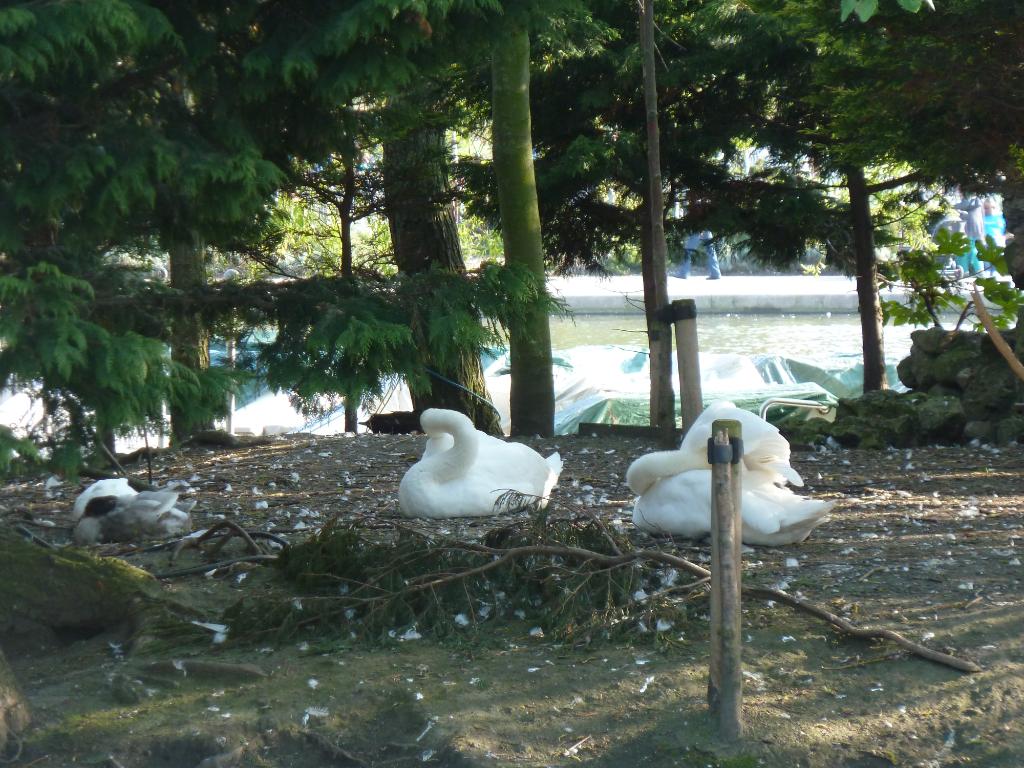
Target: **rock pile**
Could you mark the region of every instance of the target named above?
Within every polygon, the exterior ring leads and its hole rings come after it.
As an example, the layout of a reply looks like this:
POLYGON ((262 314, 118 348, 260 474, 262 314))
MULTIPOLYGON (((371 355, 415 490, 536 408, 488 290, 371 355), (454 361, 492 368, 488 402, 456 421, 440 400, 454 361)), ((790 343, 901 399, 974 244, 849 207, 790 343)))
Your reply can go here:
MULTIPOLYGON (((897 369, 901 381, 914 392, 927 393, 929 401, 940 400, 944 405, 931 405, 932 416, 946 420, 952 430, 954 421, 963 420, 959 436, 950 435, 950 441, 977 439, 987 442, 1004 443, 1024 439, 1024 414, 1015 411, 1014 405, 1022 399, 1018 380, 986 334, 963 331, 947 331, 941 328, 914 331, 911 336, 913 343, 910 356, 901 361, 897 369), (958 411, 963 415, 955 419, 952 414, 958 411)), ((1008 344, 1014 348, 1018 335, 1015 329, 1003 333, 1008 344)))
MULTIPOLYGON (((912 353, 897 366, 900 379, 910 392, 881 391, 868 393, 859 398, 839 400, 834 423, 818 420, 782 423, 780 427, 793 442, 815 443, 829 436, 844 446, 873 449, 968 442, 975 439, 987 443, 1004 444, 1024 441, 1024 413, 1017 404, 1024 401, 1024 389, 985 333, 930 328, 912 332, 912 353)), ((1017 334, 1012 330, 1004 333, 1005 339, 1013 348, 1017 334)))

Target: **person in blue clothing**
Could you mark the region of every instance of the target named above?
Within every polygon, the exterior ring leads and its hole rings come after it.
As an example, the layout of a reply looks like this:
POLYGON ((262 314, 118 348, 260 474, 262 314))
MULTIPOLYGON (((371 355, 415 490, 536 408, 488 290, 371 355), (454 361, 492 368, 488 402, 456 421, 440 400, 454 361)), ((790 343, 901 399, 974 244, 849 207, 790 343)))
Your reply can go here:
MULTIPOLYGON (((984 215, 984 230, 986 238, 991 238, 995 245, 1005 248, 1008 237, 1005 220, 994 198, 985 198, 983 209, 984 215)), ((985 272, 992 275, 994 271, 990 264, 984 263, 985 272)))
POLYGON ((716 250, 712 233, 706 229, 688 236, 683 243, 684 255, 675 276, 684 279, 689 277, 693 260, 695 256, 702 252, 707 256, 708 268, 708 280, 716 280, 722 278, 716 250))
POLYGON ((978 197, 973 195, 969 197, 965 197, 952 207, 962 212, 963 220, 963 231, 969 242, 969 247, 956 258, 956 262, 962 269, 965 276, 972 276, 981 272, 985 268, 978 257, 977 244, 978 240, 984 242, 985 234, 983 203, 978 197))

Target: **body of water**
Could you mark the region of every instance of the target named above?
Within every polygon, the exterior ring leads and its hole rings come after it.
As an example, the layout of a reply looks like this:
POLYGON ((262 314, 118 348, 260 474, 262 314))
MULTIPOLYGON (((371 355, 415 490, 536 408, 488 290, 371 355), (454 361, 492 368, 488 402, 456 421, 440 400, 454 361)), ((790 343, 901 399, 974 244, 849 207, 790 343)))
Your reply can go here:
MULTIPOLYGON (((861 323, 856 315, 707 315, 697 318, 700 352, 741 354, 746 356, 773 355, 802 360, 826 369, 843 369, 862 361, 861 323)), ((616 344, 646 346, 645 320, 641 314, 623 315, 577 315, 573 318, 551 318, 552 348, 558 350, 584 345, 616 344)), ((884 329, 885 356, 888 363, 894 365, 910 354, 911 334, 915 327, 886 325, 884 329)))

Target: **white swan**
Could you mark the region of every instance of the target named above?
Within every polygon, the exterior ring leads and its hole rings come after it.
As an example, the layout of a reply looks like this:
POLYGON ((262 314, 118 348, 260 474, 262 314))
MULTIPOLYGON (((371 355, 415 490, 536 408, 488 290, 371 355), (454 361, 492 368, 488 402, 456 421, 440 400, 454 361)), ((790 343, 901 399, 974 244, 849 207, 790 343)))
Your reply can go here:
MULTIPOLYGON (((828 520, 828 514, 835 502, 810 499, 797 495, 787 488, 782 488, 751 472, 744 472, 741 506, 743 544, 775 546, 798 543, 806 539, 813 529, 828 520)), ((656 481, 634 504, 633 521, 637 527, 650 533, 673 534, 691 538, 699 538, 710 533, 711 501, 711 470, 687 470, 656 481)))
POLYGON ((496 499, 509 489, 541 498, 540 506, 546 505, 546 498, 557 481, 563 464, 557 452, 546 459, 527 446, 513 442, 506 442, 476 430, 468 417, 459 412, 441 409, 428 409, 421 414, 421 426, 428 439, 422 458, 406 472, 399 485, 399 504, 402 514, 408 517, 444 518, 492 515, 496 499))
POLYGON ((730 419, 740 421, 743 446, 743 464, 747 470, 770 473, 773 482, 782 483, 788 482, 796 486, 803 486, 803 480, 790 464, 790 445, 775 426, 751 412, 739 408, 729 401, 716 401, 705 409, 686 433, 680 445, 680 451, 690 459, 683 469, 709 469, 711 465, 707 461, 707 441, 711 434, 713 422, 717 420, 730 419))
POLYGON ((73 534, 74 541, 81 546, 106 541, 126 541, 147 538, 160 538, 188 533, 192 528, 191 512, 196 500, 179 500, 179 493, 171 491, 149 491, 137 492, 129 486, 124 477, 94 482, 76 500, 72 514, 78 521, 73 534))
POLYGON ((722 401, 709 406, 684 437, 679 450, 657 452, 640 457, 631 464, 626 473, 627 484, 638 497, 634 506, 633 523, 641 529, 653 533, 669 533, 697 539, 710 532, 711 504, 711 471, 706 448, 713 421, 720 419, 736 419, 741 422, 744 448, 741 482, 742 541, 751 545, 783 545, 803 541, 815 527, 826 521, 834 503, 804 498, 779 485, 789 481, 802 486, 802 478, 789 464, 790 446, 776 428, 753 414, 722 401))

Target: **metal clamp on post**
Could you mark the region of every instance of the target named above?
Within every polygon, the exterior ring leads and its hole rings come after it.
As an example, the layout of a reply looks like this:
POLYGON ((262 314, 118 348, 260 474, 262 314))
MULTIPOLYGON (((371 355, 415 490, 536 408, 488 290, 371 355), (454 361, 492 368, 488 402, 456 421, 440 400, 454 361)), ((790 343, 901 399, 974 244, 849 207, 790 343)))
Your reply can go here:
POLYGON ((709 464, 738 464, 743 454, 743 443, 742 438, 730 436, 728 445, 716 445, 714 437, 708 438, 707 449, 707 459, 709 464))

